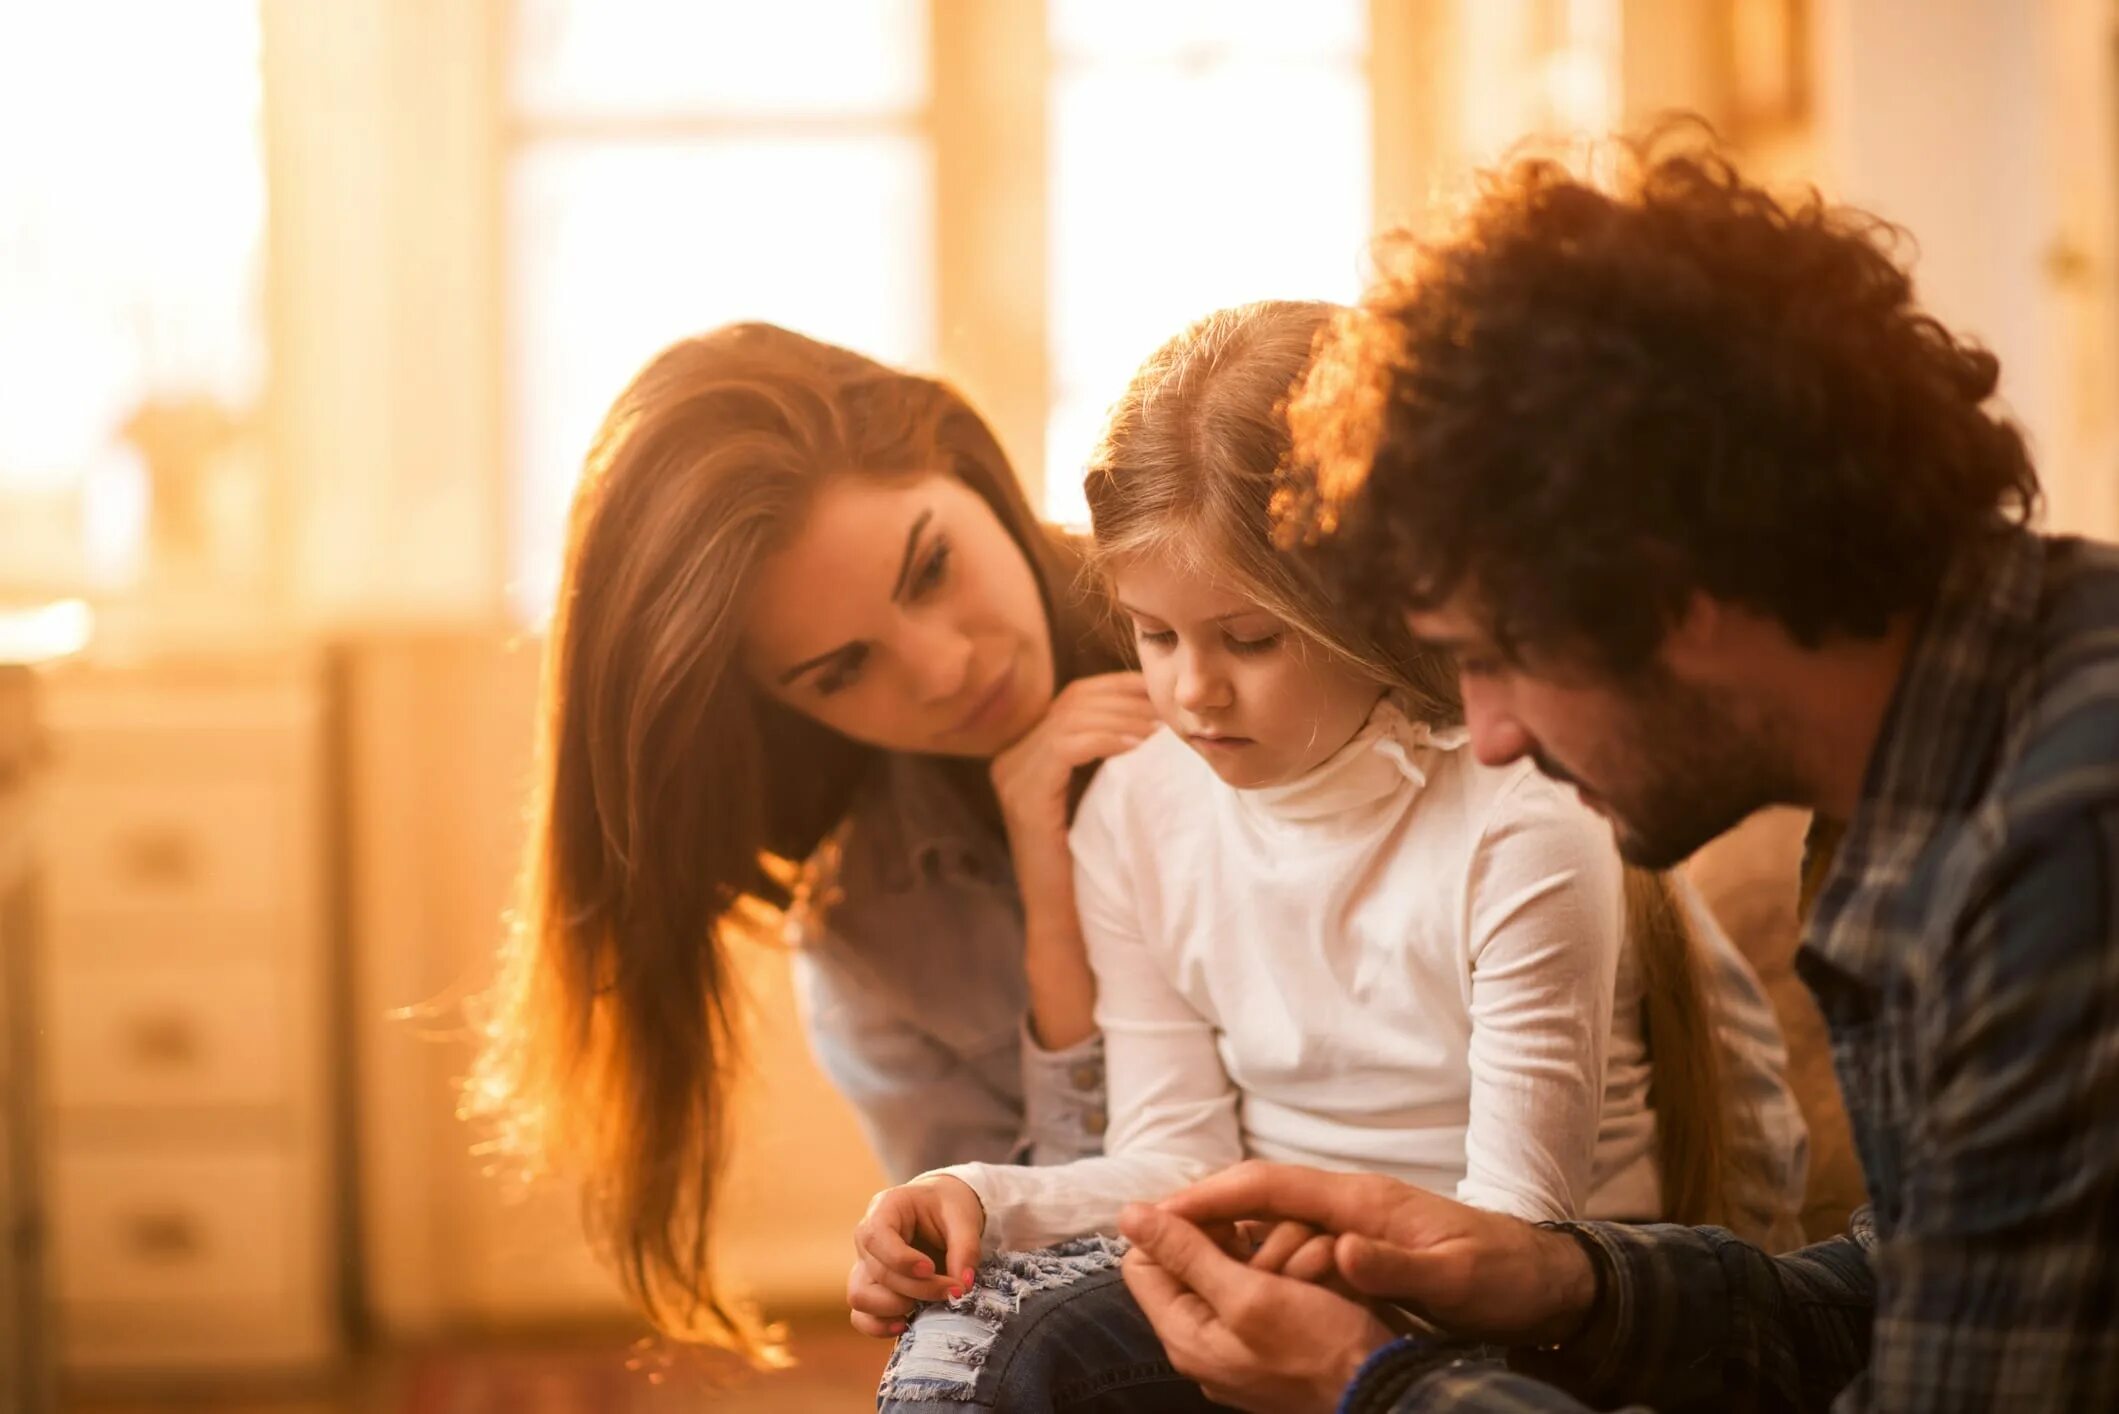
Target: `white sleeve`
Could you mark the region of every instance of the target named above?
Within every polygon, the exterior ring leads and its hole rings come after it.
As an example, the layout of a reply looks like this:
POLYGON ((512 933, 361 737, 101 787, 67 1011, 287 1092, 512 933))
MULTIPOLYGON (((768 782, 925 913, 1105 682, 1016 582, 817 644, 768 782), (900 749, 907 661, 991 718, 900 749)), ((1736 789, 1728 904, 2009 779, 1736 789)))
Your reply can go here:
POLYGON ((984 1250, 1033 1248, 1087 1233, 1115 1232, 1118 1213, 1129 1202, 1156 1200, 1242 1158, 1236 1092, 1221 1063, 1215 1025, 1189 1004, 1173 985, 1141 930, 1132 867, 1140 861, 1124 830, 1109 766, 1085 798, 1072 833, 1078 912, 1097 986, 1096 1020, 1105 1040, 1109 1121, 1104 1155, 1042 1168, 974 1162, 936 1171, 963 1179, 978 1195, 986 1211, 984 1250))
POLYGON ((1470 1111, 1467 1138, 1467 1172, 1456 1193, 1466 1203, 1536 1221, 1575 1219, 1591 1188, 1619 964, 1625 934, 1622 867, 1609 828, 1564 790, 1528 773, 1501 792, 1473 855, 1465 898, 1471 969, 1470 1111))

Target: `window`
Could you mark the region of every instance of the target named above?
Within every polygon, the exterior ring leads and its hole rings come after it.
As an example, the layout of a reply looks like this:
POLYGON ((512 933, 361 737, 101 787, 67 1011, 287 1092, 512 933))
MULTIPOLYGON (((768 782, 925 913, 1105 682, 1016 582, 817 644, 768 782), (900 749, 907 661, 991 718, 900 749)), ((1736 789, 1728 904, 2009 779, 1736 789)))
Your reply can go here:
POLYGON ((880 357, 958 378, 992 417, 1054 521, 1083 522, 1080 470, 1111 402, 1151 350, 1215 308, 1264 297, 1352 300, 1360 290, 1377 203, 1396 215, 1500 136, 1586 121, 1609 97, 1617 0, 1544 0, 1511 8, 1452 3, 1453 21, 1379 0, 951 0, 798 0, 750 8, 671 0, 514 0, 510 46, 508 437, 514 505, 511 603, 530 622, 544 618, 558 573, 565 508, 599 415, 640 363, 668 341, 734 318, 766 318, 880 357), (951 266, 940 270, 938 209, 947 213, 951 266), (1458 86, 1422 82, 1436 63, 1464 76, 1458 86), (937 70, 935 53, 974 56, 937 70))
POLYGON ((1188 0, 1145 6, 1122 0, 1050 0, 1049 318, 1051 361, 1044 500, 1049 519, 1085 523, 1080 470, 1109 406, 1139 363, 1163 341, 1216 308, 1262 297, 1350 300, 1358 293, 1370 223, 1371 173, 1366 1, 1188 0))
POLYGON ((547 615, 560 568, 565 510, 596 425, 614 394, 650 355, 673 340, 736 319, 761 318, 892 361, 922 367, 933 363, 932 164, 928 133, 927 13, 921 0, 786 0, 747 6, 600 0, 520 0, 513 13, 508 400, 515 508, 510 599, 519 615, 535 622, 547 615))
POLYGON ((266 364, 260 265, 265 216, 261 130, 260 23, 255 0, 70 0, 69 4, 0 6, 0 346, 0 594, 123 590, 145 571, 150 506, 167 547, 214 557, 208 572, 226 578, 230 533, 259 534, 258 477, 228 474, 254 429, 266 364))

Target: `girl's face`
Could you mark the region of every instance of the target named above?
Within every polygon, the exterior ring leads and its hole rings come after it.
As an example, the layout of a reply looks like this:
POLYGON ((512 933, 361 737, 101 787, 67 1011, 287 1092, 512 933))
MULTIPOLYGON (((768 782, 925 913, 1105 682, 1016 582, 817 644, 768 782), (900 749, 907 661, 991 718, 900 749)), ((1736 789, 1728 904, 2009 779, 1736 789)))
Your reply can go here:
POLYGON ((821 486, 795 539, 764 563, 745 636, 745 668, 767 694, 848 737, 890 750, 989 758, 1019 738, 1045 713, 1055 691, 1049 628, 1034 569, 989 506, 961 480, 938 473, 914 479, 834 478, 821 486))
POLYGON ((1160 719, 1197 751, 1227 784, 1254 789, 1295 779, 1324 761, 1360 730, 1382 693, 1375 683, 1244 596, 1205 577, 1180 572, 1157 557, 1139 557, 1115 565, 1112 579, 1122 608, 1131 621, 1150 698, 1160 719))

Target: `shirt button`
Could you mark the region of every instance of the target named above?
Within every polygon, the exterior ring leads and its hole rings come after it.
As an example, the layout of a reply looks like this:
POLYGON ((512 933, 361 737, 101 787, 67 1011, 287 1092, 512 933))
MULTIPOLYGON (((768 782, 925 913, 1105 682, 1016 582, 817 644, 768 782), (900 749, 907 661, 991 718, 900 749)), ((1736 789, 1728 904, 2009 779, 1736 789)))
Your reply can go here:
POLYGON ((1100 1108, 1086 1112, 1083 1119, 1083 1127, 1090 1136, 1100 1136, 1105 1132, 1107 1125, 1107 1117, 1105 1111, 1100 1108))
POLYGON ((1103 1078, 1101 1068, 1089 1061, 1073 1065, 1069 1073, 1069 1078, 1073 1086, 1079 1090, 1090 1090, 1100 1087, 1103 1078))

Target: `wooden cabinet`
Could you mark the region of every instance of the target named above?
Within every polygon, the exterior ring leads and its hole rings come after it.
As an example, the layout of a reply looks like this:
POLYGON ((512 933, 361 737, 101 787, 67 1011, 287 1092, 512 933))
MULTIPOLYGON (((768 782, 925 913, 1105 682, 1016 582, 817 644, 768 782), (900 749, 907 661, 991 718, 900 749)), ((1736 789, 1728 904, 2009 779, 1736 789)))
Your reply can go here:
POLYGON ((123 667, 87 662, 55 669, 45 681, 50 763, 44 801, 46 961, 39 978, 52 1271, 66 1365, 84 1370, 299 1369, 331 1356, 339 1327, 331 1111, 322 670, 314 656, 295 653, 198 657, 123 667))
POLYGON ((33 707, 33 680, 23 667, 0 664, 0 1414, 42 1414, 52 1407, 51 1333, 44 1259, 43 1177, 34 1037, 37 1032, 35 970, 40 960, 32 886, 32 771, 39 754, 33 707))

